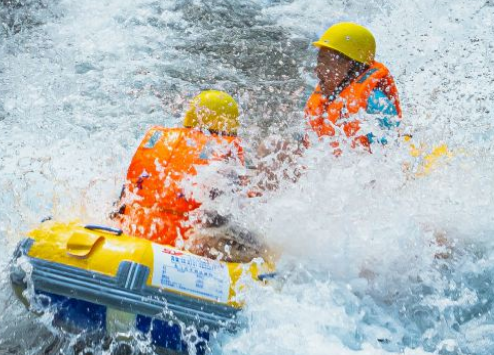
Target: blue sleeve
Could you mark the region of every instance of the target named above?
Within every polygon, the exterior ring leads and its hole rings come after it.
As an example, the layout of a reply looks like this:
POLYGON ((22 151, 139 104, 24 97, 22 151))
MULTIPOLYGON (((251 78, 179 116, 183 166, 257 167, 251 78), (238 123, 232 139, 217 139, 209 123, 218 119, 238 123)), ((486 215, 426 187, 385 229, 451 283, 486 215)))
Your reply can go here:
POLYGON ((397 114, 397 110, 395 104, 380 90, 376 89, 372 91, 372 92, 368 99, 367 104, 367 113, 372 114, 378 114, 396 116, 397 114))
MULTIPOLYGON (((383 130, 390 130, 399 127, 400 122, 397 118, 398 114, 396 106, 381 90, 375 89, 368 98, 366 111, 368 114, 377 115, 376 119, 380 129, 383 130)), ((367 134, 370 143, 377 142, 384 144, 388 143, 386 137, 377 138, 372 132, 367 134)))

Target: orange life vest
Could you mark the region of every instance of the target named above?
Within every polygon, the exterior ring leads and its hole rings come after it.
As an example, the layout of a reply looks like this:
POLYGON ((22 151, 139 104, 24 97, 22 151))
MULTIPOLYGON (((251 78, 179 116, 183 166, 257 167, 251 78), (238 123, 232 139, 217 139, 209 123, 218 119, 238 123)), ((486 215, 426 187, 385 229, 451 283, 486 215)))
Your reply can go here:
POLYGON ((187 128, 167 128, 156 126, 149 130, 138 148, 132 160, 128 171, 124 194, 122 199, 125 205, 121 218, 121 227, 127 233, 149 239, 162 244, 175 245, 176 239, 180 236, 185 238, 184 234, 190 227, 183 224, 188 221, 188 213, 199 207, 200 203, 185 196, 181 184, 184 179, 188 179, 197 174, 195 165, 205 165, 214 160, 219 160, 231 158, 236 159, 243 164, 243 152, 236 137, 207 134, 195 129, 187 128))
POLYGON ((384 93, 396 107, 398 115, 401 119, 401 109, 397 89, 393 79, 388 69, 382 63, 374 62, 370 67, 349 85, 332 101, 322 94, 318 85, 306 104, 305 115, 307 119, 310 127, 319 137, 335 135, 335 127, 342 129, 347 137, 355 137, 353 141, 368 147, 370 143, 365 135, 357 136, 360 129, 360 122, 356 119, 352 119, 352 116, 356 114, 362 109, 366 110, 368 100, 373 90, 378 89, 384 93))

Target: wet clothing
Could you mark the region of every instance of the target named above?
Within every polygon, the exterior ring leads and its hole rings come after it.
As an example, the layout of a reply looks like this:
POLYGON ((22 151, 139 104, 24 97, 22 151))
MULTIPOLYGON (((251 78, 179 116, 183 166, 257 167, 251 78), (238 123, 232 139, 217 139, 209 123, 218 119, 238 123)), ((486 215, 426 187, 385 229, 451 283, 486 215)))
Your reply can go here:
MULTIPOLYGON (((305 113, 310 129, 316 133, 318 137, 329 136, 336 136, 337 130, 344 133, 347 137, 352 138, 353 145, 361 145, 370 149, 370 144, 375 142, 386 143, 386 138, 373 133, 375 127, 381 129, 395 129, 400 125, 401 111, 397 89, 389 70, 382 63, 374 62, 370 67, 354 80, 335 97, 328 98, 321 93, 319 86, 315 90, 310 97, 305 108, 305 113), (361 111, 369 114, 376 115, 376 122, 363 122, 354 116, 361 111)), ((334 142, 336 147, 338 143, 334 142)))
POLYGON ((184 182, 193 183, 193 178, 197 173, 195 166, 200 165, 206 165, 215 160, 234 159, 241 163, 243 162, 243 154, 238 138, 231 136, 223 136, 190 128, 175 128, 153 127, 146 134, 138 148, 131 162, 128 172, 123 199, 124 207, 121 213, 121 226, 126 233, 148 239, 160 243, 174 246, 179 237, 185 238, 185 232, 191 227, 187 225, 189 213, 199 207, 200 203, 184 193, 184 182))

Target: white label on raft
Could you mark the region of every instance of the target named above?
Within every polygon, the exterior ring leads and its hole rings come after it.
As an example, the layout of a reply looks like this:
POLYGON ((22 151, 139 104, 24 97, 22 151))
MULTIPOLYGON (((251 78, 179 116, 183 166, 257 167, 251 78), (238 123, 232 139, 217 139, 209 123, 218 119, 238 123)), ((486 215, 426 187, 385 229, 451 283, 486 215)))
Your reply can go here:
POLYGON ((230 283, 230 278, 227 266, 217 261, 189 254, 158 244, 152 243, 154 259, 154 268, 152 280, 152 284, 165 289, 172 290, 206 299, 224 303, 228 301, 229 297, 230 283))

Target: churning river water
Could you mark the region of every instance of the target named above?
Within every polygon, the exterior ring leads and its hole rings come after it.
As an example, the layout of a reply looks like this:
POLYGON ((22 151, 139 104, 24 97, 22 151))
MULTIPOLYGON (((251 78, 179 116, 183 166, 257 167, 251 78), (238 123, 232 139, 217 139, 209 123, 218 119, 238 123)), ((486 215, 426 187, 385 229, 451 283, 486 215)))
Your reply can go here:
MULTIPOLYGON (((104 223, 118 194, 131 156, 146 129, 155 124, 171 126, 179 123, 189 100, 202 89, 224 89, 237 99, 242 109, 243 126, 241 134, 253 156, 259 142, 275 136, 288 137, 303 126, 303 105, 316 81, 312 72, 317 51, 309 44, 334 22, 348 20, 363 23, 375 33, 378 45, 377 59, 387 64, 396 79, 404 109, 403 128, 427 149, 446 142, 454 156, 427 176, 417 177, 402 167, 415 165, 406 146, 399 143, 375 150, 373 155, 350 151, 338 159, 317 145, 298 162, 304 172, 296 184, 283 177, 283 167, 279 167, 280 187, 259 198, 239 202, 226 198, 215 202, 219 210, 236 211, 244 224, 259 231, 281 256, 278 265, 281 280, 246 294, 246 307, 242 313, 246 326, 235 334, 219 332, 209 346, 215 354, 494 354, 494 3, 490 0, 416 0, 412 1, 350 0, 1 0, 0 9, 0 269, 0 354, 76 353, 81 337, 52 328, 48 317, 31 316, 11 291, 8 273, 9 256, 25 231, 35 227, 43 217, 104 223)), ((127 342, 127 352, 151 352, 145 341, 137 339, 127 342)), ((85 345, 97 353, 112 352, 99 343, 85 345)))

